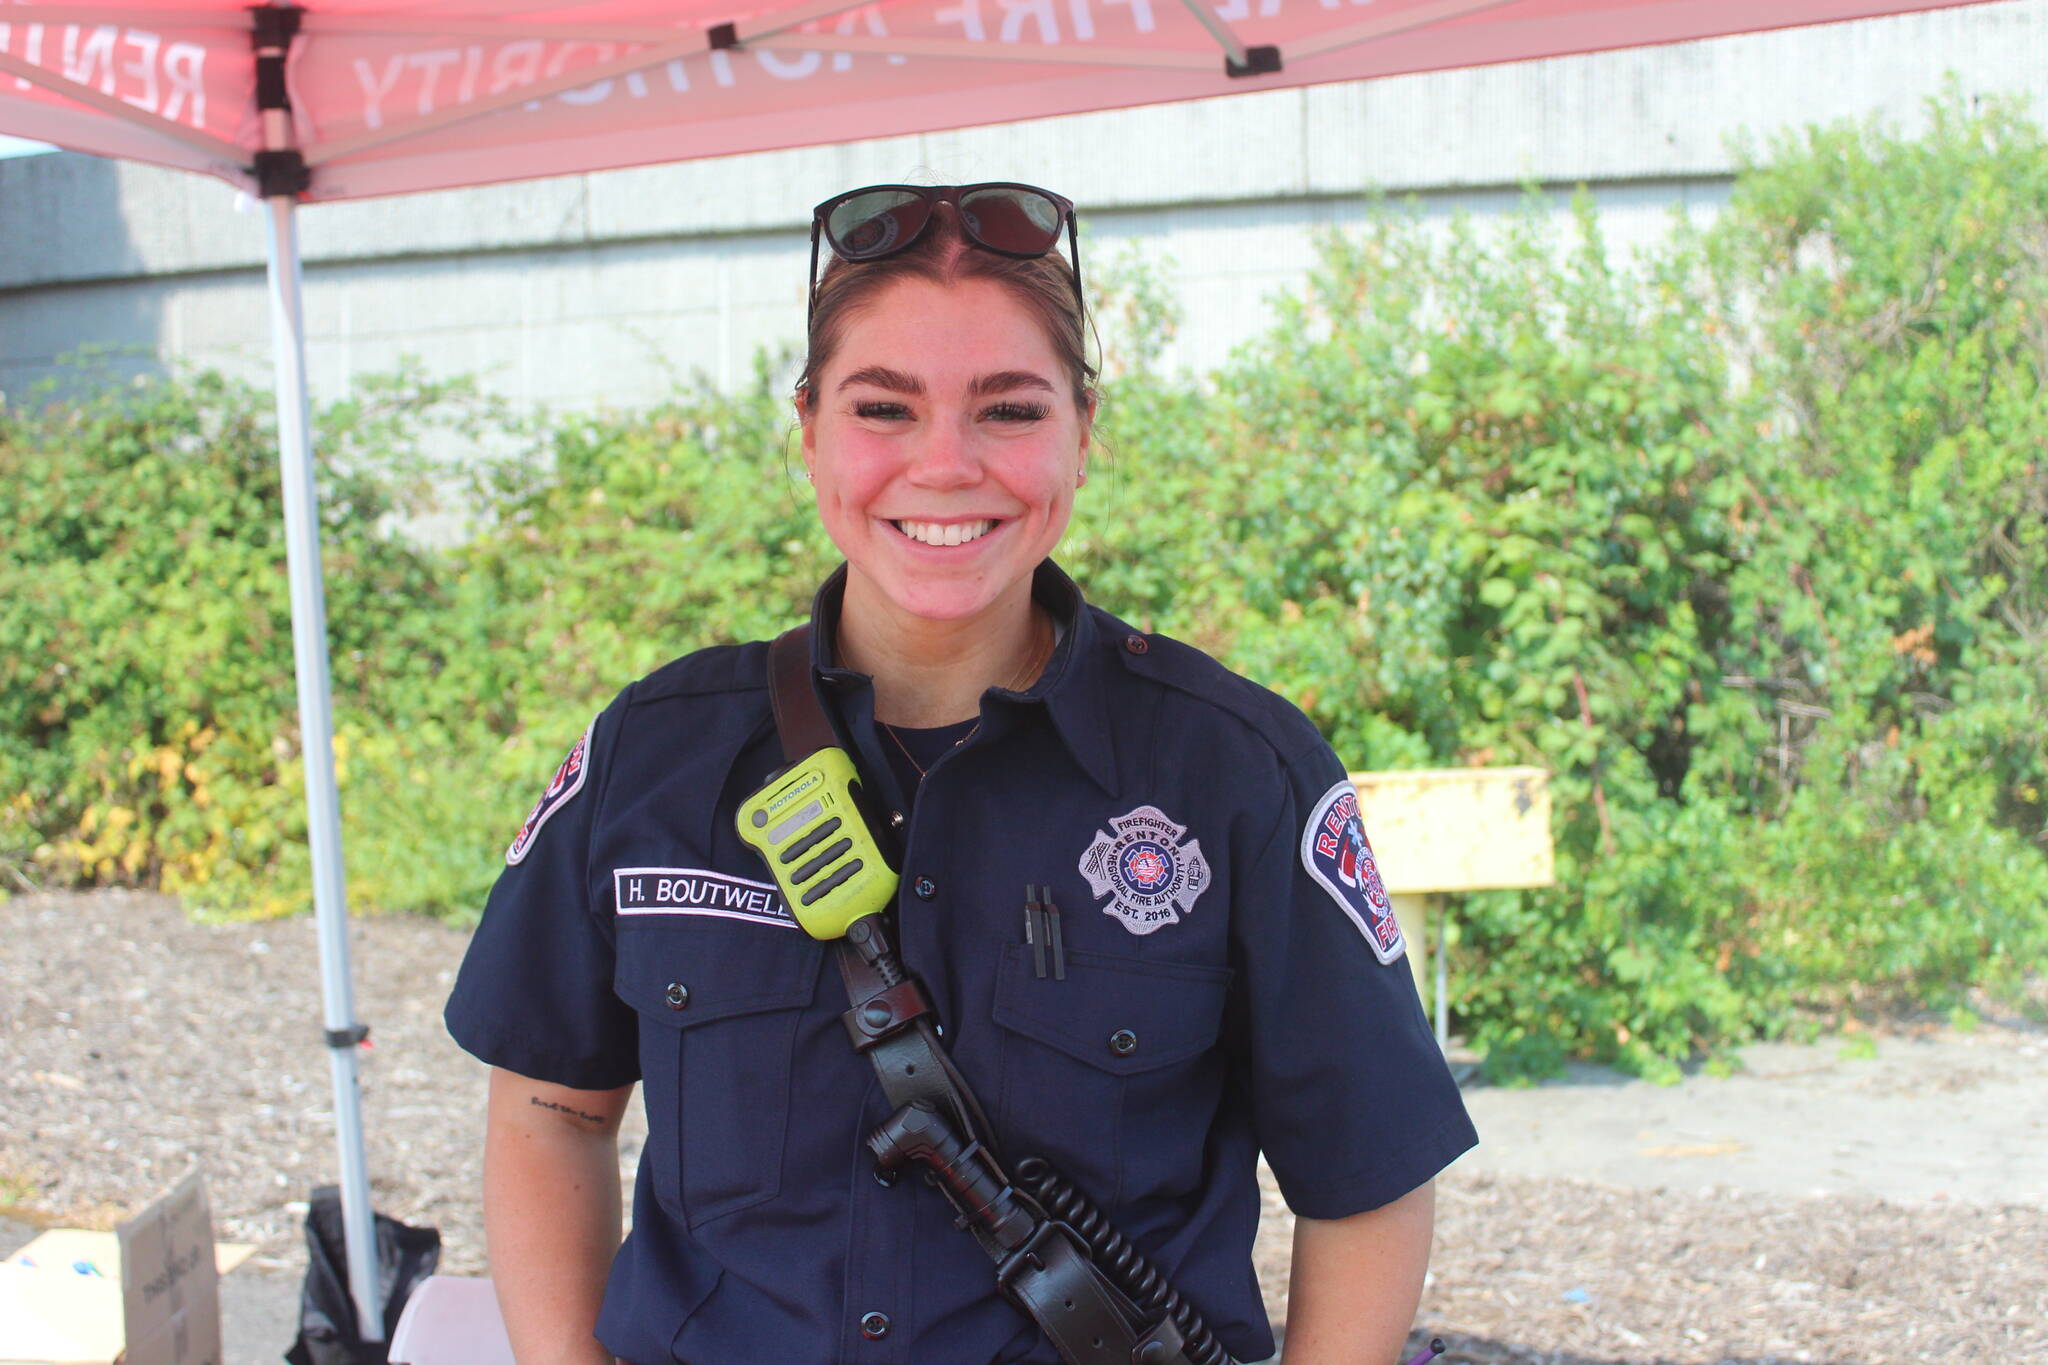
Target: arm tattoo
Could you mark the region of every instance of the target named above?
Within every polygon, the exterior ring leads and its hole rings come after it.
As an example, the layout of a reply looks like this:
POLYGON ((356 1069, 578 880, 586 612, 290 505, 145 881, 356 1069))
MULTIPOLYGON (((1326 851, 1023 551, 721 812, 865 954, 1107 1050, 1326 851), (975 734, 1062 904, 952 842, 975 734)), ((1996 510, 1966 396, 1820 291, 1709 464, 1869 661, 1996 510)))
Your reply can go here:
POLYGON ((602 1124, 605 1120, 600 1116, 588 1113, 569 1106, 544 1100, 537 1096, 529 1096, 530 1105, 554 1111, 595 1124, 602 1124))

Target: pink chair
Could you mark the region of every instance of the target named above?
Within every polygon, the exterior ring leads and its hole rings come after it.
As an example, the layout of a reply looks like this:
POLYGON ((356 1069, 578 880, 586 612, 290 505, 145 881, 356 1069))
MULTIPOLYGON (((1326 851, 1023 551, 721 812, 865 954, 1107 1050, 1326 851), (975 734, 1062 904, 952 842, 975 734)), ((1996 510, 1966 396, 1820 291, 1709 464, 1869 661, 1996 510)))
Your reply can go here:
POLYGON ((411 1294, 390 1343, 388 1358, 392 1365, 516 1365, 501 1316, 491 1279, 435 1275, 422 1282, 411 1294))

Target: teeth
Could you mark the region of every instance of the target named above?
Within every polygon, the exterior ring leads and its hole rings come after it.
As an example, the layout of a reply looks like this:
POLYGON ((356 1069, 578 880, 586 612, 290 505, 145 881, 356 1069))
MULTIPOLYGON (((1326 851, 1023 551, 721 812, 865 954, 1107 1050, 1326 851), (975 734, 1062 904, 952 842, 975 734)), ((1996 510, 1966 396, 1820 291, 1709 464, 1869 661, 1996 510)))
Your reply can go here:
POLYGON ((984 519, 962 523, 943 524, 906 520, 898 521, 893 524, 905 535, 922 543, 938 546, 955 546, 973 541, 988 533, 995 524, 993 520, 984 519))

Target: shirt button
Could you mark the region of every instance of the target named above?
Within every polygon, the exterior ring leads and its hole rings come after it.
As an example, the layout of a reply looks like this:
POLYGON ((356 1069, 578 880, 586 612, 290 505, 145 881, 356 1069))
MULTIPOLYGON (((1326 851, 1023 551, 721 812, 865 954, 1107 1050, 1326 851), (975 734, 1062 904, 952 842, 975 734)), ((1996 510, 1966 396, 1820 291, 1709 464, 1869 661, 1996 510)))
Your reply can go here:
POLYGON ((918 898, 928 901, 933 900, 937 893, 937 886, 933 879, 926 876, 920 876, 915 880, 913 888, 918 898))
POLYGON ((893 811, 889 814, 888 823, 892 829, 901 829, 905 822, 905 817, 902 811, 893 811))
POLYGON ((1138 1046, 1138 1036, 1130 1029, 1119 1029, 1109 1037, 1109 1047, 1112 1053, 1119 1057, 1126 1057, 1135 1052, 1138 1046))
POLYGON ((1141 635, 1134 633, 1127 636, 1123 645, 1130 654, 1141 655, 1147 652, 1149 648, 1149 642, 1141 635))
POLYGON ((683 983, 673 982, 666 987, 665 998, 669 1007, 674 1010, 681 1010, 687 1006, 689 999, 689 990, 683 983))
POLYGON ((860 1320, 860 1329, 863 1337, 869 1340, 879 1340, 885 1337, 890 1330, 891 1322, 887 1315, 878 1311, 872 1311, 865 1314, 860 1320))

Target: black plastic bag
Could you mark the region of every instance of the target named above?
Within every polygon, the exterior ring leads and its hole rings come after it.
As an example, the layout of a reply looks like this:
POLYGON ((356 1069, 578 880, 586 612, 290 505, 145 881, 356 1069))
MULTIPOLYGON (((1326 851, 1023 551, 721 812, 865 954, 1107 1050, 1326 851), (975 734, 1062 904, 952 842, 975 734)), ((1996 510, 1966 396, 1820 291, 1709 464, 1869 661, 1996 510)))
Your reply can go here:
POLYGON ((361 1337, 354 1301, 349 1289, 343 1220, 338 1188, 324 1185, 313 1190, 306 1224, 309 1264, 302 1297, 300 1334, 283 1358, 292 1365, 387 1365, 386 1347, 412 1291, 437 1268, 441 1238, 437 1229, 411 1227, 381 1214, 374 1214, 377 1270, 384 1304, 384 1342, 366 1344, 361 1337))

